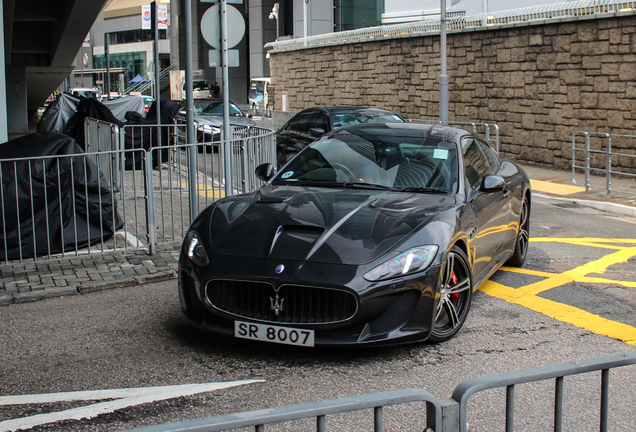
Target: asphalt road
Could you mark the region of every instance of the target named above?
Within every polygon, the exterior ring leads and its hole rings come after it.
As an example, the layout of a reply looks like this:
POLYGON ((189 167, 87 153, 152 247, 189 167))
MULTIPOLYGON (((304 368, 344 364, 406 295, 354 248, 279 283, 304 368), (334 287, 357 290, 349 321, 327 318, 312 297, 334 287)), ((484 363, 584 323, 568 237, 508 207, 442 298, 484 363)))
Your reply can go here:
MULTIPOLYGON (((89 420, 62 420, 34 427, 30 430, 117 430, 242 411, 406 388, 422 388, 445 400, 463 380, 478 376, 634 351, 634 347, 619 339, 636 326, 634 293, 634 269, 636 238, 633 219, 611 217, 605 213, 535 198, 531 230, 532 242, 527 261, 521 272, 504 268, 475 295, 471 313, 462 331, 453 340, 437 345, 422 344, 382 349, 348 350, 306 349, 217 338, 189 327, 179 311, 175 281, 10 306, 0 309, 0 431, 12 428, 23 418, 111 402, 117 398, 104 393, 89 401, 38 402, 31 395, 49 393, 253 380, 258 382, 181 397, 175 397, 105 412, 89 420), (601 331, 616 322, 617 332, 610 338, 601 331), (25 395, 15 406, 7 403, 9 395, 25 395), (626 262, 613 263, 618 253, 626 262), (603 318, 599 330, 594 317, 603 318)), ((566 379, 565 430, 598 430, 599 374, 566 379)), ((517 387, 516 431, 551 429, 553 382, 517 387)), ((635 366, 612 371, 610 431, 629 431, 636 422, 633 406, 636 399, 635 366)), ((469 419, 474 431, 503 430, 504 390, 492 390, 470 399, 469 419)), ((424 427, 424 407, 418 404, 384 410, 386 431, 421 431, 424 427)), ((334 416, 327 419, 328 431, 372 430, 371 415, 334 416)), ((314 420, 304 424, 289 424, 267 430, 311 430, 314 420)))

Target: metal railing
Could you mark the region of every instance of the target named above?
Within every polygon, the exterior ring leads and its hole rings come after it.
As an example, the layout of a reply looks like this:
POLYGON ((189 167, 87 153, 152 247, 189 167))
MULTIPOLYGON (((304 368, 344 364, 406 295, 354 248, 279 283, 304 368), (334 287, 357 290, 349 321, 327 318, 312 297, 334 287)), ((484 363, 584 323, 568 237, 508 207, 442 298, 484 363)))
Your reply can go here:
MULTIPOLYGON (((500 25, 538 23, 552 20, 575 19, 582 17, 591 17, 608 18, 620 14, 634 14, 636 9, 636 1, 612 0, 577 0, 494 12, 482 13, 469 16, 447 18, 447 32, 461 32, 466 30, 487 29, 500 25)), ((265 49, 277 51, 290 51, 314 47, 355 43, 368 42, 378 40, 419 36, 426 34, 436 34, 440 32, 441 20, 437 18, 410 23, 379 26, 291 39, 266 44, 265 49)))
MULTIPOLYGON (((383 407, 420 401, 426 403, 426 424, 424 432, 465 432, 469 431, 468 414, 468 400, 476 394, 485 390, 499 388, 506 388, 505 432, 514 432, 515 398, 515 386, 539 381, 555 379, 553 431, 561 432, 563 423, 563 404, 565 396, 564 377, 600 371, 601 375, 600 398, 600 432, 607 432, 609 422, 610 392, 609 375, 610 369, 636 364, 636 352, 627 353, 594 359, 553 365, 469 379, 458 385, 453 392, 452 399, 439 399, 424 390, 409 389, 342 398, 276 408, 272 408, 133 429, 138 432, 211 432, 253 427, 256 432, 265 432, 265 425, 315 418, 316 431, 321 432, 326 431, 328 415, 347 413, 373 409, 374 421, 374 432, 384 431, 383 407)), ((402 430, 423 430, 419 425, 402 425, 402 430)), ((540 399, 539 395, 534 395, 533 401, 540 399)))
POLYGON ((326 432, 327 416, 337 414, 373 409, 373 432, 384 432, 384 424, 383 408, 387 406, 417 402, 425 402, 427 407, 426 424, 426 432, 442 431, 442 421, 451 422, 453 413, 457 418, 457 412, 443 411, 445 404, 430 393, 417 389, 407 389, 402 390, 370 394, 361 396, 329 400, 277 408, 266 409, 162 425, 136 429, 139 432, 166 432, 181 431, 185 432, 204 431, 209 432, 222 431, 240 428, 253 427, 256 432, 263 432, 266 424, 286 422, 316 417, 316 432, 326 432))
POLYGON ((452 397, 459 405, 459 432, 467 432, 467 410, 469 398, 476 393, 489 389, 506 387, 506 395, 505 432, 513 432, 514 428, 515 398, 515 385, 551 379, 555 379, 554 408, 554 432, 562 432, 563 419, 564 381, 565 376, 577 375, 601 370, 600 423, 600 432, 607 432, 608 428, 609 404, 609 369, 636 364, 636 352, 626 353, 622 354, 594 359, 560 364, 505 373, 470 379, 460 384, 453 392, 452 397))
POLYGON ((614 189, 612 185, 612 177, 617 175, 636 179, 636 136, 630 135, 612 134, 595 132, 575 131, 572 136, 572 180, 574 184, 585 187, 587 192, 591 189, 605 189, 609 198, 613 191, 636 195, 636 191, 614 189), (591 176, 594 172, 605 177, 605 185, 601 186, 593 184, 591 176), (577 170, 583 171, 584 183, 577 182, 577 170), (620 147, 621 151, 613 150, 620 147))
POLYGON ((264 183, 255 177, 255 166, 267 162, 275 164, 275 140, 273 131, 257 127, 233 129, 232 140, 208 143, 175 144, 180 125, 138 125, 121 127, 117 132, 113 125, 88 120, 86 140, 93 152, 40 157, 0 160, 0 182, 16 186, 10 191, 0 190, 0 263, 5 263, 72 258, 80 255, 106 253, 131 248, 144 248, 153 254, 158 245, 181 241, 194 216, 201 210, 226 195, 254 191, 264 183), (111 218, 105 217, 94 206, 105 193, 112 202, 111 218), (229 156, 232 171, 227 177, 224 172, 226 152, 224 148, 227 142, 232 150, 229 156), (99 180, 100 189, 84 180, 92 171, 99 180), (60 221, 52 227, 48 220, 50 214, 60 221), (18 220, 16 229, 7 226, 9 219, 12 225, 18 220), (17 184, 29 183, 19 191, 17 184), (90 237, 88 243, 80 239, 90 237), (162 146, 157 145, 160 135, 162 146), (87 236, 82 231, 90 230, 87 236), (118 229, 112 221, 117 221, 118 229))
POLYGON ((496 151, 499 155, 499 146, 500 142, 499 135, 499 125, 492 123, 466 122, 453 121, 445 122, 439 120, 415 119, 408 119, 405 121, 412 123, 424 123, 445 125, 452 126, 458 126, 465 129, 469 129, 485 138, 490 145, 495 148, 496 151))
POLYGON ((260 120, 260 126, 263 127, 272 129, 276 131, 280 129, 287 121, 293 117, 297 112, 284 111, 276 110, 263 110, 262 116, 260 120))

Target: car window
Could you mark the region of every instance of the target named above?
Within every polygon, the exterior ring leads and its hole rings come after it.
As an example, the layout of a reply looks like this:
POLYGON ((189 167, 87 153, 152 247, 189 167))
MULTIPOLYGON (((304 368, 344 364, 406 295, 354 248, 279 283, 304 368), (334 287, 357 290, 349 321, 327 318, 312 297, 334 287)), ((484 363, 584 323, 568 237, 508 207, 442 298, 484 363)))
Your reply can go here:
POLYGON ((478 141, 471 137, 462 139, 462 150, 464 157, 464 161, 466 177, 471 188, 475 190, 479 188, 482 180, 485 175, 492 173, 493 168, 478 141))
POLYGON ((493 151, 491 147, 486 143, 480 140, 477 140, 477 141, 483 152, 491 168, 491 172, 495 170, 498 165, 498 164, 493 153, 493 151))
POLYGON ((313 143, 290 162, 274 181, 274 184, 307 183, 314 185, 324 184, 330 187, 341 184, 351 184, 376 185, 398 190, 430 188, 446 193, 456 190, 457 178, 457 153, 455 144, 433 138, 424 138, 421 134, 416 136, 404 136, 392 134, 380 135, 357 135, 344 130, 340 133, 324 137, 313 143))
POLYGON ((378 122, 387 123, 404 122, 404 120, 396 114, 390 113, 378 112, 366 110, 364 111, 356 110, 341 110, 332 112, 332 122, 334 128, 351 125, 366 123, 371 123, 378 122))
POLYGON ((315 113, 313 118, 311 127, 314 128, 320 128, 327 132, 329 131, 329 124, 328 119, 325 113, 319 111, 315 113))
MULTIPOLYGON (((215 101, 195 101, 193 105, 193 111, 194 115, 209 116, 223 116, 223 101, 215 101)), ((229 103, 229 116, 234 117, 244 117, 244 114, 240 108, 234 103, 229 103)))
POLYGON ((302 112, 293 117, 289 122, 286 130, 304 133, 308 133, 311 124, 311 120, 314 113, 313 110, 309 112, 302 112))

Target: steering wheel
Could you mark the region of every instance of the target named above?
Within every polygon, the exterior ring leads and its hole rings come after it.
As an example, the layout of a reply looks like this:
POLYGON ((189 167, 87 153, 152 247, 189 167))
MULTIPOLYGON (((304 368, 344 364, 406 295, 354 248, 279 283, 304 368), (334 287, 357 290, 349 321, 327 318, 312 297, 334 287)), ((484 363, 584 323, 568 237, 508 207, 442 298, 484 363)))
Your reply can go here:
POLYGON ((333 163, 332 166, 335 169, 341 172, 347 176, 348 181, 352 182, 356 182, 357 181, 356 177, 349 168, 340 163, 333 163))

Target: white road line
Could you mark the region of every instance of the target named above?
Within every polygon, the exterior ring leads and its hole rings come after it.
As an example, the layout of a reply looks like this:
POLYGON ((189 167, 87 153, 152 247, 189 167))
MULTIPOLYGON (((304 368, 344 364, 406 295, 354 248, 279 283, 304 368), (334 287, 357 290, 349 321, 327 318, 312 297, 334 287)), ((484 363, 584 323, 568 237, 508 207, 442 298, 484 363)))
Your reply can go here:
POLYGON ((0 405, 8 405, 46 403, 68 401, 115 399, 111 401, 93 404, 86 406, 56 412, 9 420, 0 422, 0 432, 5 432, 30 428, 40 425, 65 420, 72 420, 89 419, 105 413, 109 413, 116 410, 145 403, 185 396, 264 381, 265 380, 247 380, 221 383, 191 384, 187 385, 106 390, 29 395, 21 395, 0 397, 0 405))

